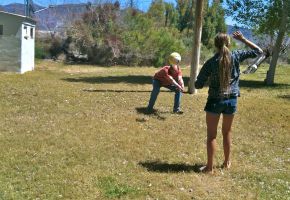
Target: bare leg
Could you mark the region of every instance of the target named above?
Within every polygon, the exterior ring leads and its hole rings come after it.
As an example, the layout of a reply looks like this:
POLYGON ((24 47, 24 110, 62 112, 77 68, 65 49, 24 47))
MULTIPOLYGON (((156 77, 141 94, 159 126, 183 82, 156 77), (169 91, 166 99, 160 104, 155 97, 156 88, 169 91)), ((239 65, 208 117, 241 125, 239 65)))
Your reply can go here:
POLYGON ((224 157, 225 159, 222 167, 229 169, 231 165, 230 160, 231 141, 231 129, 234 117, 234 115, 223 115, 222 129, 223 139, 224 157))
POLYGON ((207 112, 206 113, 207 132, 207 159, 208 157, 206 168, 203 170, 206 172, 212 172, 213 168, 213 159, 216 148, 216 143, 217 129, 220 116, 219 114, 214 114, 207 112))

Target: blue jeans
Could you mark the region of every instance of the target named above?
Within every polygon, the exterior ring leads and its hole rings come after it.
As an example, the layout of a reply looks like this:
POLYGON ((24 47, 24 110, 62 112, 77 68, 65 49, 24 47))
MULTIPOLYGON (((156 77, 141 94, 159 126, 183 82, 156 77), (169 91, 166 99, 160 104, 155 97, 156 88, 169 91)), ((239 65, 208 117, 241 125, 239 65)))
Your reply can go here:
MULTIPOLYGON (((162 88, 160 81, 155 79, 153 79, 153 90, 152 90, 148 106, 147 107, 148 110, 153 110, 154 105, 160 91, 161 86, 162 88)), ((168 85, 170 86, 163 86, 165 87, 174 92, 175 92, 174 103, 173 112, 176 112, 180 110, 180 104, 182 93, 182 92, 177 89, 176 86, 172 85, 168 85)))

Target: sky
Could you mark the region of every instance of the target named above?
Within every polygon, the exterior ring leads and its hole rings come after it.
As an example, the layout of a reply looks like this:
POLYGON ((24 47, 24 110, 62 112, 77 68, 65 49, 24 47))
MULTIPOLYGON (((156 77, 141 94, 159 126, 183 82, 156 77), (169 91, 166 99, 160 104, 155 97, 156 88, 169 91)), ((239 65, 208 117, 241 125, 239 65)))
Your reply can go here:
MULTIPOLYGON (((103 0, 33 0, 33 2, 40 5, 47 6, 53 4, 74 3, 76 3, 99 2, 103 0)), ((147 10, 152 0, 134 0, 134 2, 138 2, 139 5, 142 6, 142 9, 147 10)), ((4 5, 12 3, 24 3, 25 0, 0 0, 0 5, 4 5)), ((124 5, 128 4, 129 1, 130 3, 130 0, 120 0, 121 4, 124 5)), ((165 0, 166 2, 170 2, 175 4, 176 0, 165 0)))
MULTIPOLYGON (((39 5, 45 6, 58 4, 69 3, 80 3, 95 2, 99 2, 103 0, 33 0, 33 2, 39 5)), ((139 9, 141 9, 145 11, 148 10, 149 7, 152 1, 153 0, 133 0, 138 3, 139 7, 139 9)), ((0 0, 0 5, 6 5, 12 3, 24 3, 25 0, 0 0)), ((227 17, 226 20, 226 24, 231 25, 235 24, 234 23, 234 21, 229 17, 227 17)), ((118 0, 121 2, 121 6, 125 6, 124 7, 128 5, 129 0, 118 0)), ((163 0, 166 2, 173 3, 174 5, 176 4, 176 0, 163 0)))

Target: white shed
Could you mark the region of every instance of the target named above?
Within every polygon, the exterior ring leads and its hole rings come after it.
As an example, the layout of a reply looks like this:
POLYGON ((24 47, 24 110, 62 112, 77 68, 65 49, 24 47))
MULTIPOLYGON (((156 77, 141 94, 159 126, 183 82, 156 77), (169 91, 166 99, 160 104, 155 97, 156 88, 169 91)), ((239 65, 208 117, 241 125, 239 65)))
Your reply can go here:
POLYGON ((23 73, 34 69, 35 44, 35 28, 36 22, 32 19, 25 16, 0 11, 0 71, 11 71, 23 73))

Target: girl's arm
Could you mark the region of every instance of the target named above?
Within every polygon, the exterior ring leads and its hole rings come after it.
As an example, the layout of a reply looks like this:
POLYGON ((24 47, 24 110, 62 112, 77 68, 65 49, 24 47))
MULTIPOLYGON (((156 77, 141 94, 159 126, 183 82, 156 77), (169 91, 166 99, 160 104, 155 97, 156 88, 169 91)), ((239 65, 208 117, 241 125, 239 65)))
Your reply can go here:
POLYGON ((233 37, 238 40, 242 42, 246 45, 252 49, 256 49, 260 52, 258 53, 263 53, 263 50, 258 46, 254 43, 245 38, 241 32, 239 31, 237 31, 233 33, 233 37))
POLYGON ((203 88, 204 85, 206 81, 207 81, 210 74, 210 68, 209 70, 210 64, 210 60, 208 60, 202 67, 197 77, 197 80, 195 82, 195 87, 196 89, 200 89, 203 88))

